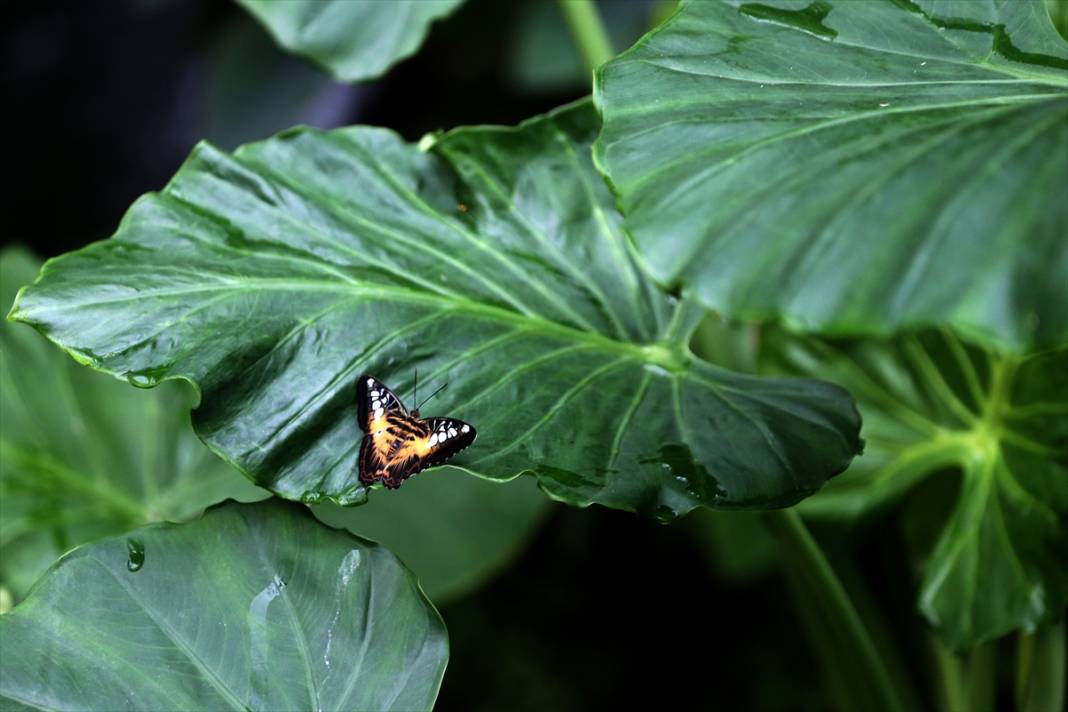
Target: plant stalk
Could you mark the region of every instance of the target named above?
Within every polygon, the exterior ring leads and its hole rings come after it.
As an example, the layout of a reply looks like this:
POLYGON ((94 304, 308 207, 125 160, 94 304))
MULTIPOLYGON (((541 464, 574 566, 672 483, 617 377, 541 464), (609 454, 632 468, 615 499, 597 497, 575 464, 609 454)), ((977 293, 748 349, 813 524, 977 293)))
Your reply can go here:
POLYGON ((930 648, 936 664, 937 681, 938 709, 942 712, 955 712, 966 708, 966 695, 964 689, 962 664, 959 658, 947 649, 933 633, 928 633, 930 648))
POLYGON ((833 638, 838 658, 850 662, 847 670, 835 670, 832 674, 847 675, 857 678, 841 680, 843 689, 862 690, 867 699, 854 699, 853 704, 870 711, 903 712, 904 706, 870 634, 848 596, 844 587, 821 549, 795 509, 766 512, 766 521, 782 547, 784 565, 797 578, 807 603, 815 608, 815 616, 820 618, 828 638, 833 638))
POLYGON ((614 52, 606 30, 593 0, 558 0, 558 3, 575 41, 591 73, 614 56, 614 52))
POLYGON ((1061 710, 1065 708, 1066 696, 1065 664, 1066 660, 1066 625, 1063 621, 1040 628, 1033 633, 1020 633, 1018 639, 1016 697, 1016 709, 1022 712, 1041 712, 1045 710, 1061 710))
POLYGON ((973 712, 993 712, 996 698, 996 685, 995 648, 994 644, 989 642, 980 645, 971 651, 968 657, 966 676, 967 690, 967 709, 973 712))

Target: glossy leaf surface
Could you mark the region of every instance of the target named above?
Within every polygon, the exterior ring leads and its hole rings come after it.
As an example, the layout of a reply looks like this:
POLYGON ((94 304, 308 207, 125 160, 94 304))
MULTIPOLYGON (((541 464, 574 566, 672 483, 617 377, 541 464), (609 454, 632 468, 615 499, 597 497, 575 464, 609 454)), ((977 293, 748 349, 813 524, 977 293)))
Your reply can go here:
POLYGON ((423 414, 456 416, 478 427, 478 441, 450 463, 501 481, 531 471, 551 496, 575 504, 599 503, 669 519, 696 506, 757 508, 791 505, 843 469, 859 449, 859 419, 847 393, 828 384, 802 380, 767 380, 717 369, 693 358, 686 346, 697 312, 671 305, 634 266, 609 194, 588 158, 598 126, 590 104, 584 102, 513 128, 470 128, 449 133, 426 154, 382 129, 295 130, 227 155, 207 145, 199 147, 162 193, 145 196, 132 207, 115 237, 46 264, 39 281, 22 294, 12 317, 34 324, 78 359, 147 386, 175 376, 196 382, 204 396, 193 422, 203 438, 264 486, 288 498, 354 503, 367 497, 354 472, 360 440, 355 414, 355 379, 366 371, 391 386, 411 408, 414 370, 426 389, 449 383, 423 414))
POLYGON ((152 525, 123 536, 80 547, 58 562, 24 602, 0 618, 0 700, 7 709, 158 709, 162 700, 174 709, 430 710, 436 697, 448 655, 447 635, 439 616, 420 591, 413 575, 385 548, 320 524, 302 506, 270 500, 254 505, 227 504, 208 511, 202 518, 185 524, 152 525))
POLYGON ((384 73, 390 66, 414 53, 426 35, 430 23, 451 13, 463 0, 295 0, 236 0, 251 14, 264 25, 279 45, 292 52, 307 57, 326 69, 336 78, 343 81, 356 81, 373 78, 384 73))
POLYGON ((799 0, 687 2, 673 18, 599 71, 595 92, 606 122, 595 151, 617 192, 639 250, 658 282, 681 286, 707 306, 741 320, 776 317, 801 328, 841 334, 889 334, 903 327, 948 323, 972 340, 1014 352, 1068 341, 1068 153, 1068 44, 1054 31, 1041 0, 986 2, 799 0))
MULTIPOLYGON (((132 389, 112 378, 77 365, 24 324, 0 323, 0 562, 0 581, 18 600, 57 557, 73 546, 152 522, 183 520, 228 497, 248 501, 267 496, 233 468, 214 456, 192 433, 187 412, 193 401, 187 384, 167 383, 155 392, 132 389)), ((358 512, 316 508, 322 520, 384 544, 415 571, 425 591, 437 604, 465 594, 507 564, 541 521, 549 504, 533 485, 500 487, 476 478, 456 476, 409 483, 402 498, 392 498, 358 512)), ((3 304, 10 306, 17 286, 33 281, 41 263, 19 249, 0 251, 3 304)))
MULTIPOLYGON (((903 338, 893 342, 863 342, 835 347, 825 343, 784 338, 780 332, 769 340, 769 347, 793 373, 818 373, 841 384, 856 395, 864 418, 865 454, 825 490, 801 506, 807 516, 851 519, 893 502, 928 476, 953 477, 953 470, 961 473, 959 496, 925 564, 919 607, 951 648, 962 649, 1018 629, 1033 630, 1037 624, 1060 614, 1068 600, 1068 530, 1068 350, 1054 351, 1022 360, 1000 357, 967 348, 949 334, 903 338)), ((927 511, 941 505, 924 501, 927 511)))
MULTIPOLYGON (((27 326, 5 321, 0 324, 0 582, 20 600, 40 574, 62 553, 73 546, 156 521, 185 519, 201 512, 205 507, 228 498, 251 500, 266 496, 236 470, 217 458, 200 443, 190 427, 188 411, 194 400, 188 384, 168 383, 155 392, 138 391, 115 379, 77 365, 27 326)), ((13 303, 16 288, 33 280, 41 263, 21 249, 8 248, 0 252, 0 302, 5 310, 13 303)))

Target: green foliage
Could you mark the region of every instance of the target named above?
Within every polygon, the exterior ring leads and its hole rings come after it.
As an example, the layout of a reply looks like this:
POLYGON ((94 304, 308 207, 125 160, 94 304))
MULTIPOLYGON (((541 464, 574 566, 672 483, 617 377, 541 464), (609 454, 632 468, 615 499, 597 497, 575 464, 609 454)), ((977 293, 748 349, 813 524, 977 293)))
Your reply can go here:
POLYGON ((265 26, 279 45, 294 53, 311 59, 340 81, 359 81, 373 78, 386 72, 390 66, 414 53, 423 39, 431 22, 452 12, 463 0, 319 0, 237 0, 245 9, 265 26))
POLYGON ((0 703, 6 709, 159 709, 162 704, 177 709, 430 710, 437 694, 448 656, 447 636, 441 619, 422 593, 414 577, 392 554, 377 545, 320 525, 302 506, 271 500, 254 505, 225 504, 186 524, 156 524, 74 550, 53 566, 25 602, 0 618, 4 654, 0 659, 0 703))
MULTIPOLYGON (((188 384, 166 383, 154 392, 137 389, 79 366, 28 328, 5 322, 0 325, 0 416, 0 492, 3 504, 0 532, 0 582, 19 599, 58 556, 73 546, 155 521, 181 521, 228 497, 248 501, 267 495, 206 449, 190 430, 187 412, 193 401, 188 384)), ((403 497, 387 498, 358 513, 325 506, 315 509, 320 519, 385 544, 415 570, 426 592, 439 603, 470 591, 506 563, 539 523, 549 503, 533 486, 500 487, 475 477, 426 477, 408 484, 403 497)), ((33 280, 41 263, 14 247, 0 253, 1 298, 10 306, 17 286, 33 280)))
MULTIPOLYGON (((229 153, 201 143, 163 191, 137 200, 112 238, 49 262, 17 299, 10 318, 31 324, 81 363, 158 392, 144 393, 76 367, 19 324, 1 327, 0 613, 52 559, 72 546, 161 519, 187 519, 214 501, 258 492, 195 441, 184 426, 189 405, 200 439, 254 482, 286 498, 312 503, 320 521, 385 540, 443 599, 464 595, 510 559, 541 520, 549 497, 577 506, 598 504, 670 520, 693 509, 765 509, 794 505, 849 468, 798 509, 809 519, 848 525, 894 511, 919 574, 918 605, 945 647, 970 654, 965 664, 935 643, 944 706, 993 705, 996 638, 1020 630, 1016 700, 1025 709, 1063 706, 1063 627, 1050 627, 1068 600, 1068 253, 1068 45, 1052 28, 1044 0, 986 3, 931 0, 693 0, 596 74, 595 104, 583 100, 513 127, 464 127, 410 145, 385 128, 293 129, 229 153), (360 508, 369 496, 356 477, 355 377, 373 372, 412 406, 415 371, 428 390, 449 383, 427 410, 474 422, 480 439, 455 460, 360 508)), ((128 707, 339 708, 429 708, 448 658, 444 628, 410 573, 387 550, 319 523, 302 506, 276 501, 218 506, 194 522, 151 526, 76 549, 56 563, 22 603, 1 618, 0 702, 4 708, 128 707)), ((762 516, 704 512, 690 522, 722 578, 736 585, 765 573, 776 539, 799 613, 830 673, 829 697, 843 706, 900 711, 920 705, 901 639, 856 579, 847 587, 814 538, 796 511, 762 516)), ((239 1, 284 46, 349 81, 376 76, 408 54, 458 2, 239 1)), ((591 66, 611 52, 593 3, 559 4, 591 66)), ((37 267, 24 253, 0 254, 4 304, 37 267)))
POLYGON ((48 263, 37 283, 22 293, 11 317, 34 325, 82 361, 148 387, 169 378, 188 378, 204 392, 193 422, 203 440, 263 486, 287 498, 355 503, 367 498, 354 467, 361 436, 355 421, 354 381, 361 372, 372 372, 411 402, 410 379, 417 368, 427 386, 449 382, 433 408, 476 424, 480 440, 453 462, 470 472, 501 481, 532 471, 550 496, 576 505, 598 503, 670 519, 699 505, 721 508, 764 508, 791 505, 845 468, 859 448, 857 414, 845 391, 817 381, 760 379, 718 369, 692 357, 686 345, 698 314, 658 293, 633 263, 609 197, 588 156, 598 125, 588 101, 531 121, 518 128, 459 129, 435 141, 433 154, 422 152, 384 130, 357 127, 328 132, 299 129, 227 154, 202 144, 164 190, 136 202, 113 238, 48 263))
POLYGON ((453 470, 444 470, 406 481, 401 494, 376 498, 372 506, 346 508, 327 503, 314 506, 311 510, 322 522, 383 543, 419 576, 420 584, 434 603, 440 606, 469 593, 514 559, 544 520, 551 505, 531 480, 524 479, 505 486, 453 470))
POLYGON ((1068 599, 1068 533, 1064 526, 1068 513, 1068 349, 1059 349, 1022 359, 981 352, 964 346, 948 332, 923 337, 903 336, 891 342, 871 340, 835 345, 786 337, 782 332, 771 334, 766 342, 767 355, 792 374, 820 373, 855 393, 864 418, 865 454, 823 492, 803 504, 803 512, 814 517, 851 519, 892 503, 927 476, 950 477, 954 469, 963 475, 957 502, 947 522, 935 523, 942 531, 933 550, 927 553, 919 607, 949 647, 964 650, 1017 629, 1032 630, 1039 624, 1061 614, 1068 599))
POLYGON ((941 3, 933 0, 866 2, 844 0, 729 2, 692 2, 597 74, 596 95, 606 123, 595 152, 618 194, 630 232, 654 276, 663 284, 678 285, 709 307, 743 320, 777 317, 804 329, 841 334, 889 334, 900 328, 946 323, 976 342, 1019 353, 1068 341, 1068 246, 1063 228, 1068 220, 1068 44, 1053 29, 1041 0, 941 3))
MULTIPOLYGON (((20 600, 39 575, 62 553, 76 545, 156 521, 185 519, 228 497, 249 501, 267 495, 205 449, 189 428, 188 409, 194 401, 187 385, 173 382, 154 392, 139 391, 110 377, 80 367, 26 326, 4 321, 0 328, 0 582, 20 600)), ((0 251, 0 305, 11 306, 17 287, 32 280, 40 268, 39 261, 17 248, 0 251)))

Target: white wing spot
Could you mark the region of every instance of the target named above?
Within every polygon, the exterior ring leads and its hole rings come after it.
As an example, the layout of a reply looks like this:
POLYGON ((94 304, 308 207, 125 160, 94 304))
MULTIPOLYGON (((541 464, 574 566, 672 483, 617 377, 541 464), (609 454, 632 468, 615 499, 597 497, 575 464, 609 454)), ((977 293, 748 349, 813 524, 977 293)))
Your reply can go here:
POLYGON ((457 431, 455 429, 451 428, 450 428, 448 432, 450 437, 454 437, 457 435, 457 431))
POLYGON ((438 439, 436 432, 435 434, 434 434, 430 437, 429 441, 429 445, 433 446, 437 443, 438 439))
POLYGON ((373 409, 379 409, 381 406, 381 402, 377 399, 373 401, 372 406, 373 409))
POLYGON ((468 425, 463 425, 461 429, 461 432, 465 433, 469 432, 470 428, 468 425))
POLYGON ((381 393, 377 390, 371 390, 370 395, 374 398, 378 398, 380 394, 381 393))
POLYGON ((381 418, 383 414, 384 411, 380 407, 375 409, 375 413, 374 414, 375 418, 381 418))
POLYGON ((368 378, 366 383, 369 387, 374 385, 374 383, 373 379, 369 378, 368 378))

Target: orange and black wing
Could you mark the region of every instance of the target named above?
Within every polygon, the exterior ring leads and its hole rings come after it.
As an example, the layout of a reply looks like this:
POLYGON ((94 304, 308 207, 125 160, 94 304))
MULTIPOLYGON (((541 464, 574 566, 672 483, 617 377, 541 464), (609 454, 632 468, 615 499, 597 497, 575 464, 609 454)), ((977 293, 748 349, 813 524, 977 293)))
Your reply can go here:
POLYGON ((436 418, 420 419, 410 414, 396 396, 378 380, 368 375, 362 375, 357 383, 358 415, 360 427, 366 434, 362 440, 358 462, 360 482, 366 486, 381 483, 392 489, 398 488, 404 480, 422 470, 443 463, 474 442, 476 432, 473 426, 453 418, 436 418))
POLYGON ((372 376, 364 374, 359 377, 357 384, 358 425, 364 433, 372 433, 384 427, 384 417, 389 414, 398 414, 408 418, 408 412, 394 393, 383 384, 372 376))
POLYGON ((435 417, 422 420, 429 433, 419 470, 435 466, 443 463, 472 444, 477 434, 475 428, 466 422, 453 418, 435 417))
POLYGON ((372 418, 375 429, 365 435, 361 447, 359 463, 359 475, 361 483, 368 486, 380 482, 389 488, 396 488, 409 476, 421 469, 414 467, 413 460, 417 458, 418 443, 426 441, 430 435, 423 422, 407 414, 387 413, 381 418, 372 418))
POLYGON ((448 418, 416 419, 409 417, 387 416, 388 426, 380 434, 372 433, 365 436, 360 455, 360 480, 365 486, 380 483, 391 489, 397 488, 409 477, 427 468, 443 463, 474 442, 476 431, 472 426, 459 420, 448 418))

